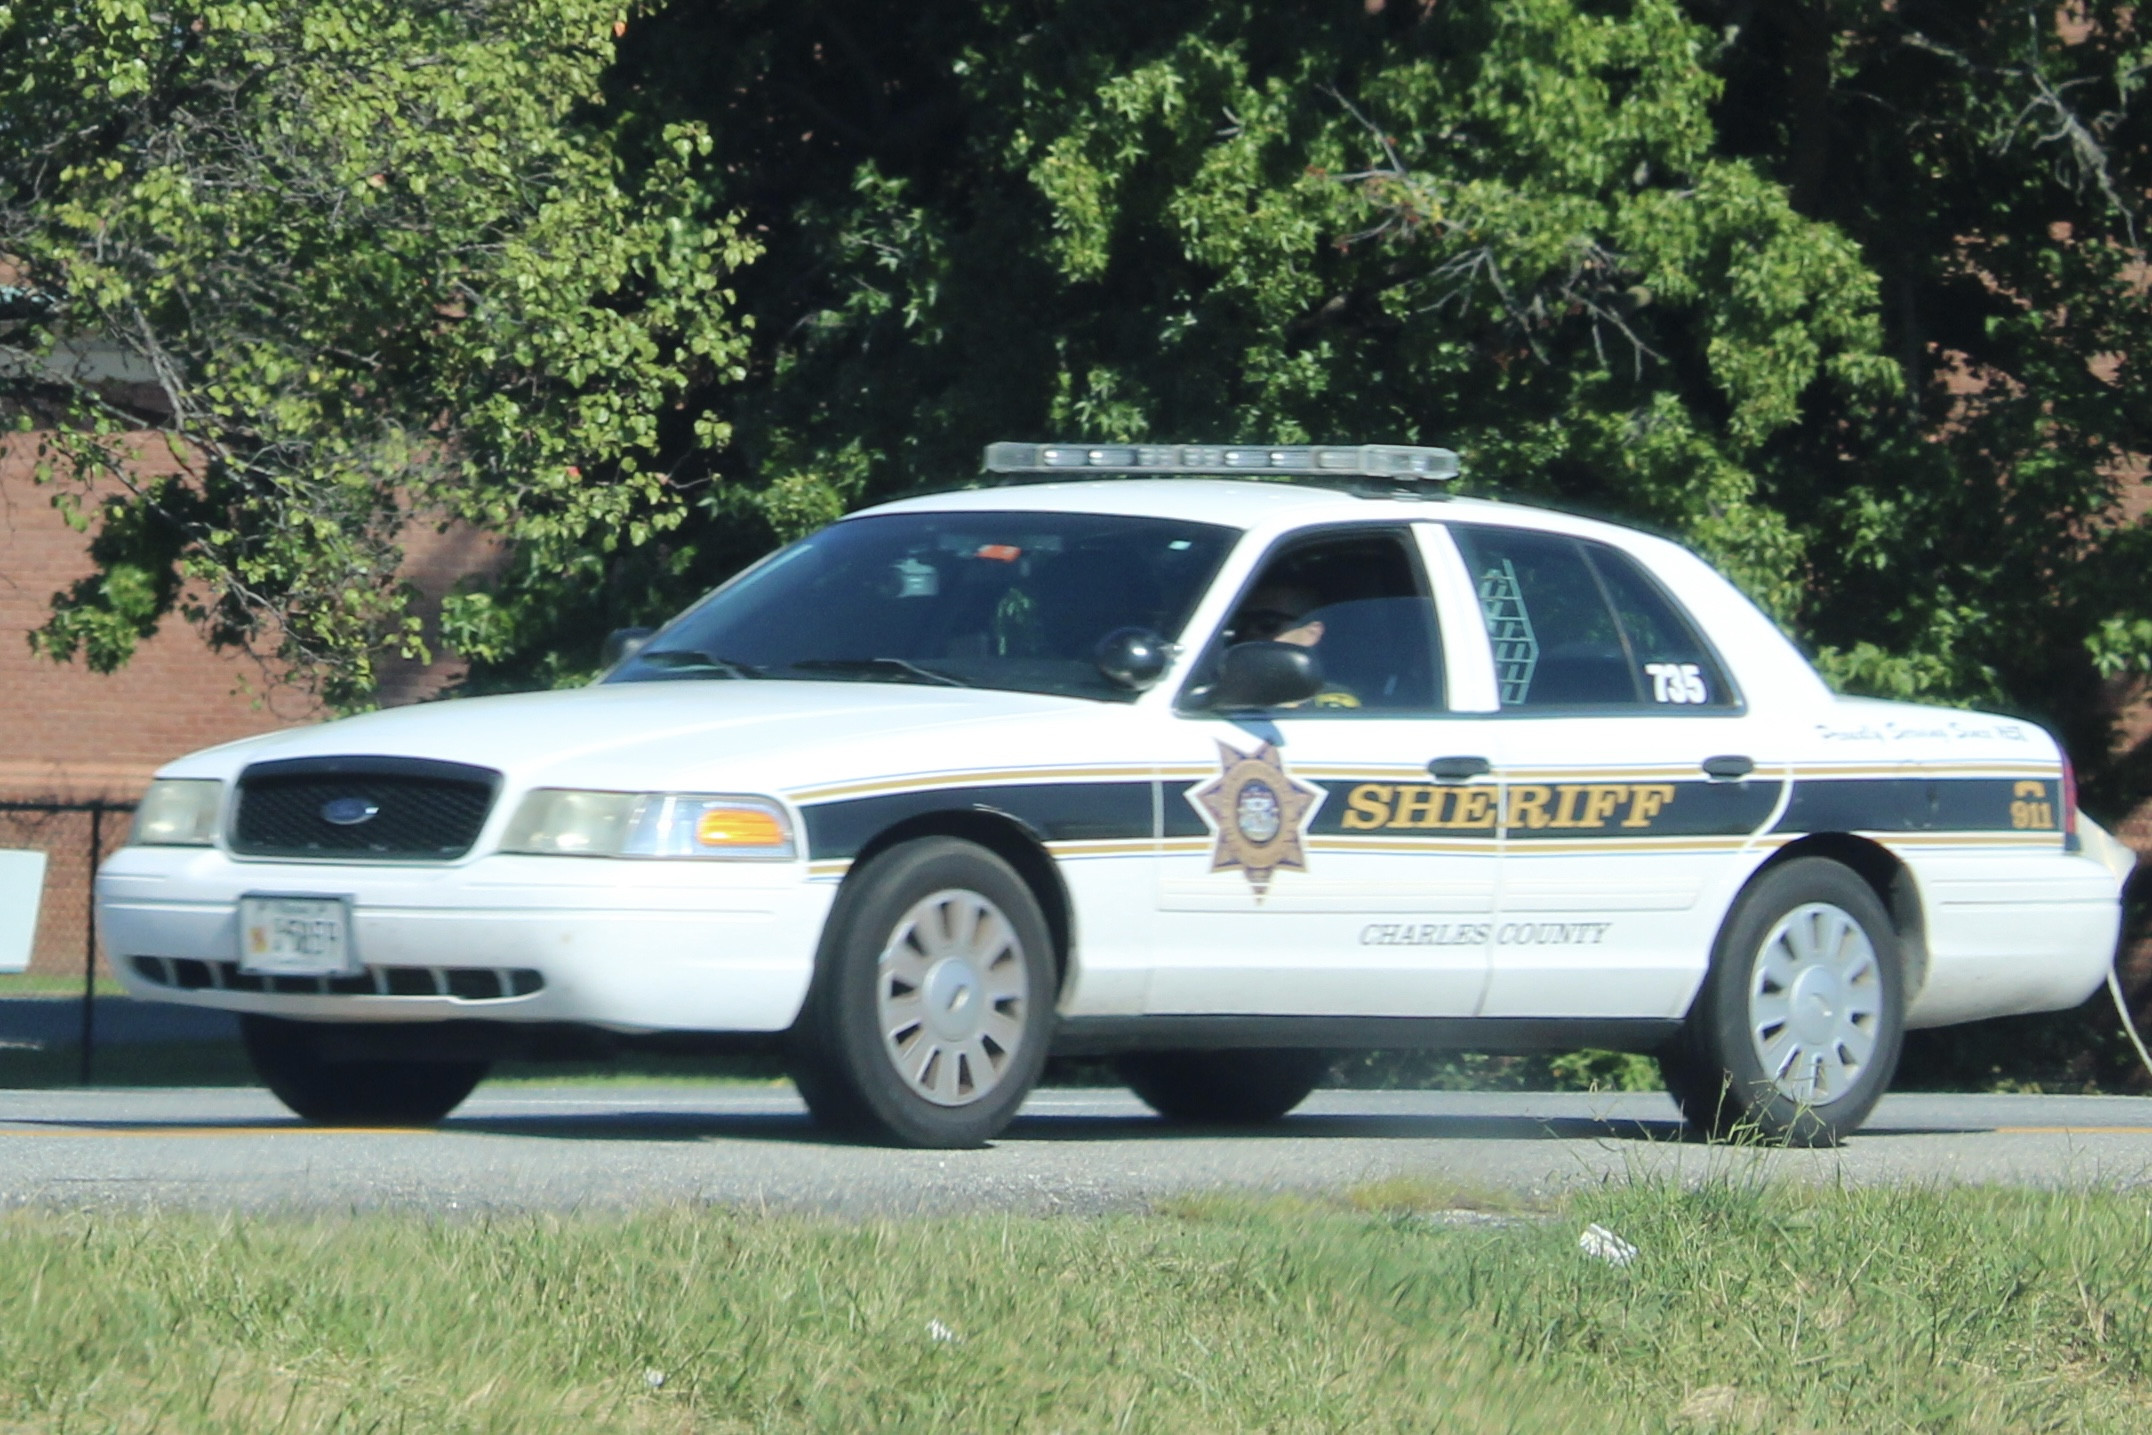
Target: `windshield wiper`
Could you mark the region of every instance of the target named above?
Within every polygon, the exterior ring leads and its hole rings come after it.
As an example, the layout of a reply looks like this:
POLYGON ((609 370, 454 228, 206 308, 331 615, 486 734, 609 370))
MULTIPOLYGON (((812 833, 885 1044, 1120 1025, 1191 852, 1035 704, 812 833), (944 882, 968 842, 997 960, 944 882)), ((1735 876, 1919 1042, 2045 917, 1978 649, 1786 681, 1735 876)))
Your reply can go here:
POLYGON ((649 666, 685 673, 710 673, 730 678, 749 679, 762 677, 761 671, 753 666, 713 655, 698 650, 682 649, 646 650, 636 654, 636 661, 649 666))
POLYGON ((852 659, 811 659, 794 662, 788 666, 795 671, 884 675, 894 678, 908 678, 938 685, 969 688, 976 685, 957 677, 926 668, 903 659, 891 657, 873 657, 852 659))

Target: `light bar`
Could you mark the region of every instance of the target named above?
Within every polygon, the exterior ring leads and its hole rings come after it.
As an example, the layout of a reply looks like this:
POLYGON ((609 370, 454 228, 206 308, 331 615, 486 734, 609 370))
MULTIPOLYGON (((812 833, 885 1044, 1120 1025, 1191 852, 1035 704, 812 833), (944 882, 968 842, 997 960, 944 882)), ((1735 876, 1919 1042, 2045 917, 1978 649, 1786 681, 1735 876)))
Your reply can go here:
POLYGON ((1443 448, 1372 444, 1349 446, 1103 445, 999 442, 987 446, 984 463, 987 472, 1013 474, 1218 474, 1260 476, 1366 477, 1442 483, 1455 478, 1461 469, 1457 453, 1443 448))

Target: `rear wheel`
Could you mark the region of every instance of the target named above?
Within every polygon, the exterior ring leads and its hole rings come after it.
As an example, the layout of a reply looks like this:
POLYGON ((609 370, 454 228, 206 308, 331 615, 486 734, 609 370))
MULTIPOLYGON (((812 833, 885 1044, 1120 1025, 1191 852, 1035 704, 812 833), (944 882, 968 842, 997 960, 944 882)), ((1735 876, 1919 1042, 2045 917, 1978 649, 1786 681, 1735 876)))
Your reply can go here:
POLYGON ((332 1042, 345 1048, 364 1038, 349 1027, 246 1015, 241 1020, 243 1040, 254 1069, 264 1085, 293 1112, 306 1120, 329 1125, 430 1125, 441 1120, 466 1099, 490 1070, 488 1061, 424 1061, 401 1059, 345 1059, 341 1051, 328 1055, 332 1042))
POLYGON ((1129 1053, 1116 1062, 1120 1076, 1145 1103, 1166 1119, 1191 1123, 1252 1125, 1276 1121, 1301 1103, 1327 1074, 1332 1060, 1326 1051, 1287 1049, 1170 1051, 1129 1053))
POLYGON ((1050 937, 1036 900, 1010 864, 974 843, 935 836, 900 844, 877 856, 842 889, 826 931, 813 990, 792 1035, 794 1081, 817 1120, 837 1129, 899 1145, 949 1148, 981 1145, 1005 1128, 1036 1082, 1045 1061, 1055 986, 1050 937))
POLYGON ((1745 1133, 1798 1146, 1831 1146, 1860 1126, 1889 1085, 1902 1045, 1904 1008, 1899 941, 1882 903, 1863 878, 1833 860, 1802 857, 1767 871, 1741 896, 1721 932, 1711 970, 1676 1043, 1661 1055, 1662 1074, 1690 1124, 1714 1137, 1745 1133))

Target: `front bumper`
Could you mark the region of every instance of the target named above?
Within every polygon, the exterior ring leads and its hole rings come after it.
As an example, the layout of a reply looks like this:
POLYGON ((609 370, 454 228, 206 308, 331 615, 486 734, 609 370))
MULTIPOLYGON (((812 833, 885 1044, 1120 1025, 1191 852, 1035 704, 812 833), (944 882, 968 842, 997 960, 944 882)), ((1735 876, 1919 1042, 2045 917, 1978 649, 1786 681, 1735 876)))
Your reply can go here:
POLYGON ((834 885, 809 882, 805 863, 662 862, 490 855, 447 867, 240 861, 216 849, 130 847, 110 858, 96 878, 99 935, 123 984, 136 997, 311 1020, 413 1022, 465 1019, 588 1024, 619 1031, 775 1032, 790 1027, 805 996, 834 885), (369 977, 330 991, 315 981, 234 982, 239 898, 247 893, 350 897, 354 945, 369 977))

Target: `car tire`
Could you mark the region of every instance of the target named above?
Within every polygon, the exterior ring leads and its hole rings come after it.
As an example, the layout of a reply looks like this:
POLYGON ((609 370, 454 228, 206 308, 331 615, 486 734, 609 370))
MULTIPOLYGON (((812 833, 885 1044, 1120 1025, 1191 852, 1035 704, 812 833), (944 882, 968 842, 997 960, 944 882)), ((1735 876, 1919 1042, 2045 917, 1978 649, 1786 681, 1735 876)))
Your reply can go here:
POLYGON ((349 1028, 245 1014, 241 1020, 243 1043, 259 1080, 288 1108, 307 1121, 328 1125, 426 1126, 439 1122, 464 1101, 488 1073, 490 1061, 426 1061, 402 1059, 328 1059, 323 1053, 325 1036, 348 1033, 349 1028))
POLYGON ((953 838, 929 837, 898 844, 873 858, 842 887, 821 943, 815 981, 792 1035, 790 1064, 796 1085, 816 1120, 833 1130, 879 1142, 923 1149, 982 1146, 1006 1127, 1041 1075, 1049 1042, 1057 982, 1050 933, 1033 892, 1006 861, 981 846, 953 838))
POLYGON ((1835 860, 1802 857, 1765 870, 1738 899, 1719 933, 1709 973, 1675 1042, 1659 1056, 1663 1078, 1691 1126, 1711 1138, 1751 1138, 1801 1147, 1833 1146, 1861 1125, 1889 1085, 1903 1044, 1904 994, 1899 940, 1884 905, 1864 879, 1835 860))
POLYGON ((1152 1109, 1167 1120, 1194 1124, 1253 1125, 1277 1121, 1305 1100, 1328 1073, 1333 1062, 1329 1053, 1316 1050, 1285 1049, 1281 1050, 1211 1050, 1139 1052, 1120 1056, 1115 1065, 1122 1080, 1152 1109))

